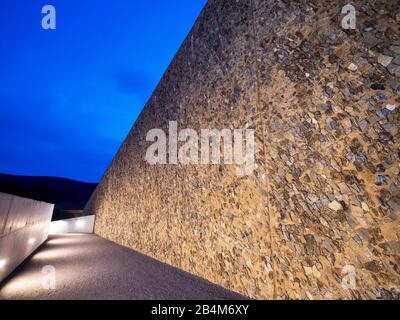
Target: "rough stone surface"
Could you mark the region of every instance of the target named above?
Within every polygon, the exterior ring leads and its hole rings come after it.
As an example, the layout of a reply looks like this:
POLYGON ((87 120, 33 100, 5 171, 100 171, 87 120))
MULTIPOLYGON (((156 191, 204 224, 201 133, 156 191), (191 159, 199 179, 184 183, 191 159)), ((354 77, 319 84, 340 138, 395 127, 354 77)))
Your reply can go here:
POLYGON ((393 57, 388 56, 380 54, 378 57, 378 62, 385 67, 386 67, 392 62, 393 58, 393 57))
POLYGON ((132 129, 87 206, 86 212, 97 214, 95 231, 100 235, 253 298, 266 299, 382 299, 399 298, 400 287, 399 174, 399 108, 386 109, 386 105, 399 105, 400 99, 394 87, 399 80, 395 68, 389 69, 376 62, 379 54, 394 56, 400 39, 397 1, 353 1, 357 11, 357 30, 342 30, 340 21, 342 1, 268 1, 264 0, 214 1, 209 2, 132 129), (231 128, 255 128, 257 168, 251 176, 237 177, 232 166, 205 165, 195 166, 149 166, 144 159, 147 146, 145 135, 152 128, 167 128, 168 120, 177 120, 180 128, 231 128), (356 281, 349 287, 349 275, 356 281), (348 68, 350 64, 357 65, 352 72, 348 68), (373 23, 374 29, 362 32, 373 23))

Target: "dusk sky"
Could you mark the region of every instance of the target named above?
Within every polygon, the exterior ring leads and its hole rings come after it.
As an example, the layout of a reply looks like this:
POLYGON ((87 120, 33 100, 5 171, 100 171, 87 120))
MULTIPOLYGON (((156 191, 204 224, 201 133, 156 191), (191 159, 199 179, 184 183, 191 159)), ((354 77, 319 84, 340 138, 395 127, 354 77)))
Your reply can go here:
POLYGON ((50 1, 24 0, 0 0, 0 55, 1 59, 0 88, 0 173, 65 177, 88 182, 98 182, 186 36, 207 0, 111 0, 54 0, 50 1), (55 5, 57 16, 57 30, 43 30, 41 26, 42 17, 41 8, 47 4, 55 5))

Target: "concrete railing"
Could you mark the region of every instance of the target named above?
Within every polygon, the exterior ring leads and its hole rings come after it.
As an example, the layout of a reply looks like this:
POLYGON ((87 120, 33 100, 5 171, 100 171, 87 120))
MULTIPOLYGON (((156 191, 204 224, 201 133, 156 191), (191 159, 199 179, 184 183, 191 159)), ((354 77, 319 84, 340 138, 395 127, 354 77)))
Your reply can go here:
POLYGON ((95 216, 93 215, 91 216, 86 216, 82 217, 51 222, 49 232, 49 234, 54 234, 75 233, 89 233, 89 234, 93 233, 94 229, 95 216))
POLYGON ((7 194, 0 193, 0 282, 6 277, 20 264, 30 255, 47 239, 48 235, 49 225, 51 221, 54 205, 46 203, 7 194))

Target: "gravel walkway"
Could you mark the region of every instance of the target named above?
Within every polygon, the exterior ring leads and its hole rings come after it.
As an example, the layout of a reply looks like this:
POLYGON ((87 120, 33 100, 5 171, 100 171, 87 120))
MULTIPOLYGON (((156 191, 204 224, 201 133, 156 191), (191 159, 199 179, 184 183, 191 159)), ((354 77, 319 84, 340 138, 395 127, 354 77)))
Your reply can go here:
POLYGON ((161 299, 243 299, 243 297, 199 278, 134 251, 94 235, 59 235, 50 237, 48 241, 34 254, 19 267, 0 287, 0 299, 125 299, 138 299, 142 300, 161 299), (44 289, 43 285, 50 284, 44 273, 52 268, 42 269, 46 266, 53 266, 56 273, 56 289, 52 290, 44 289))

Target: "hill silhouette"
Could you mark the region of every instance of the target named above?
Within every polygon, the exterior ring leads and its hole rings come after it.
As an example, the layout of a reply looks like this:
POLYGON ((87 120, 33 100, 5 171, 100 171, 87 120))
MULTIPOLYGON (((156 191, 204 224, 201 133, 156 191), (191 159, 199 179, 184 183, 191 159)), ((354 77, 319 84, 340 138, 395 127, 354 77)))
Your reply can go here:
POLYGON ((53 214, 53 220, 75 217, 83 215, 82 211, 84 207, 97 185, 96 183, 86 183, 64 178, 39 176, 20 176, 4 174, 0 174, 0 192, 6 193, 22 197, 55 204, 55 208, 53 214))

